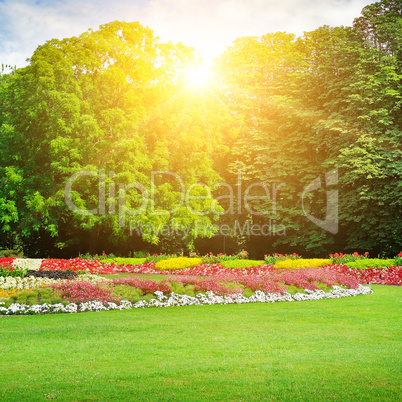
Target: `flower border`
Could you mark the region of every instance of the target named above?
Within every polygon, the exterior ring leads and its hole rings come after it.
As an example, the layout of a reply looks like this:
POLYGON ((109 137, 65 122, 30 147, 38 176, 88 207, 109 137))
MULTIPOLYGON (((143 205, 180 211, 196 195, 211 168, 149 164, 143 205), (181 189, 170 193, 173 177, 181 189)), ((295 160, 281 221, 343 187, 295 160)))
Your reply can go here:
POLYGON ((44 314, 67 313, 75 313, 89 311, 94 312, 116 310, 123 310, 139 308, 162 307, 187 306, 194 305, 221 305, 234 304, 286 302, 342 298, 347 297, 354 297, 360 295, 365 295, 373 293, 370 286, 359 285, 357 289, 346 289, 335 285, 328 293, 321 290, 314 291, 306 290, 306 293, 297 293, 293 295, 289 293, 281 294, 268 293, 257 290, 254 295, 248 298, 240 294, 233 294, 225 296, 219 296, 210 291, 205 294, 198 294, 194 297, 173 293, 167 296, 162 292, 158 291, 154 293, 156 297, 148 302, 144 300, 134 303, 124 300, 119 304, 109 302, 104 304, 98 301, 92 301, 78 304, 72 303, 66 305, 60 304, 38 304, 30 306, 25 304, 14 303, 8 308, 1 306, 5 303, 0 301, 0 314, 5 315, 27 315, 44 314))

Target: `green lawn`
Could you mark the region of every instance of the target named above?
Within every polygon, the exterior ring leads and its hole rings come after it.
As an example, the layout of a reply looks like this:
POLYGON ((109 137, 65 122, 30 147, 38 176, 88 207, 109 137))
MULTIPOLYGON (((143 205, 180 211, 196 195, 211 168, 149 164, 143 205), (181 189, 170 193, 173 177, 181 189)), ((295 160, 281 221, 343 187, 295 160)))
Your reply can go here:
POLYGON ((214 306, 198 306, 91 313, 72 315, 24 316, 0 317, 0 348, 3 368, 0 375, 0 400, 9 401, 58 399, 83 401, 208 400, 252 401, 261 400, 379 400, 401 400, 401 303, 402 289, 397 287, 373 286, 374 294, 345 299, 287 303, 214 306))

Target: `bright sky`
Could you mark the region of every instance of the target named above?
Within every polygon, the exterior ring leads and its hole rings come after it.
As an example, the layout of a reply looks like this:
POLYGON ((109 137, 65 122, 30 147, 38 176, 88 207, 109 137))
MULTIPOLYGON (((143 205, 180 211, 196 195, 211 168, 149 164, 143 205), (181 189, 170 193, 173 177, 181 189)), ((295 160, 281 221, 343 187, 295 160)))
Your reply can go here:
POLYGON ((376 0, 0 0, 0 64, 8 64, 19 67, 25 66, 36 47, 51 39, 77 36, 90 28, 95 29, 100 25, 117 20, 129 22, 137 21, 153 30, 162 42, 182 43, 196 48, 207 62, 211 59, 218 56, 237 38, 245 36, 258 36, 279 31, 302 35, 304 31, 311 31, 323 25, 338 26, 342 25, 350 26, 355 18, 359 16, 362 8, 376 0))

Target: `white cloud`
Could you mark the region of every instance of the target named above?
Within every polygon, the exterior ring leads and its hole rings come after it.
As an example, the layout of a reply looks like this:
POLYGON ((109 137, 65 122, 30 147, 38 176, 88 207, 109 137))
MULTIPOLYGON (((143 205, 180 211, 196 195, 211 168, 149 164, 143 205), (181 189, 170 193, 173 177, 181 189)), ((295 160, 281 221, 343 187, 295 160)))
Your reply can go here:
POLYGON ((238 37, 247 36, 260 36, 271 32, 284 31, 298 35, 302 35, 304 31, 311 31, 323 25, 337 26, 342 25, 351 25, 354 19, 360 15, 361 8, 373 1, 367 0, 216 0, 190 0, 150 0, 146 18, 148 24, 159 36, 177 41, 182 41, 186 44, 197 48, 203 55, 217 56, 238 37))
POLYGON ((0 0, 0 63, 22 66, 26 65, 25 59, 31 56, 36 47, 53 38, 62 38, 78 35, 90 28, 96 29, 99 25, 116 20, 137 21, 151 28, 164 41, 170 40, 175 43, 180 41, 186 45, 196 47, 205 57, 216 57, 239 36, 258 36, 271 32, 282 31, 291 32, 300 35, 305 31, 313 30, 325 24, 335 26, 352 24, 354 18, 358 17, 362 8, 373 1, 367 0, 180 0, 87 0, 41 0, 37 1, 23 0, 0 0))
POLYGON ((88 1, 72 0, 44 0, 35 2, 27 0, 6 0, 0 3, 0 63, 21 66, 26 65, 25 59, 31 56, 34 50, 40 45, 53 38, 59 39, 79 35, 90 28, 97 29, 99 25, 118 19, 123 20, 127 18, 126 9, 130 10, 130 15, 135 15, 137 7, 128 4, 123 8, 124 1, 118 1, 114 3, 105 0, 101 1, 93 0, 88 1))

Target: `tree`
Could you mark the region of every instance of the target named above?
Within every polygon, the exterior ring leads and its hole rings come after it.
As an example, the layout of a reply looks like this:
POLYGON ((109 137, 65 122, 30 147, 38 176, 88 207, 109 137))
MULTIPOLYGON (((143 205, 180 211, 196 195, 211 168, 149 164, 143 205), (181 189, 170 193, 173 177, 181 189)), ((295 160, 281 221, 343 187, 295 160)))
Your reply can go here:
POLYGON ((402 3, 398 0, 382 0, 382 1, 371 4, 363 8, 361 17, 355 19, 353 25, 354 30, 366 41, 374 46, 378 51, 378 57, 386 56, 395 57, 399 70, 402 66, 402 54, 401 50, 402 46, 402 3))
MULTIPOLYGON (((114 22, 103 26, 98 31, 90 31, 77 38, 50 41, 36 50, 26 68, 15 71, 11 76, 2 78, 5 95, 2 101, 1 126, 1 143, 4 149, 1 155, 2 177, 13 189, 5 191, 1 207, 16 223, 27 247, 38 233, 48 234, 48 241, 61 248, 91 247, 93 252, 99 248, 99 241, 116 243, 129 240, 130 225, 146 226, 152 230, 141 231, 141 238, 154 244, 159 241, 159 229, 165 225, 174 226, 179 231, 201 218, 181 207, 174 213, 155 214, 152 196, 152 169, 165 165, 170 168, 168 158, 160 153, 156 158, 143 124, 164 111, 164 105, 182 89, 181 76, 185 69, 198 61, 192 49, 180 45, 160 44, 151 31, 137 23, 114 22), (19 188, 19 202, 10 197, 10 192, 16 195, 19 188)), ((211 183, 218 178, 206 151, 203 161, 204 169, 195 169, 191 164, 192 175, 181 175, 186 187, 208 176, 211 183)), ((161 183, 156 189, 163 201, 181 198, 181 189, 172 189, 161 183)), ((195 209, 201 209, 213 199, 208 195, 204 200, 191 200, 195 209)), ((206 235, 212 235, 210 216, 201 217, 207 228, 206 235)), ((196 163, 198 147, 192 147, 186 155, 196 163)), ((201 138, 202 132, 196 128, 188 135, 201 138)), ((190 245, 197 234, 191 232, 185 242, 190 245)), ((4 226, 2 230, 9 231, 10 227, 4 226)), ((200 113, 195 109, 191 114, 200 113)))
POLYGON ((201 61, 193 49, 184 46, 160 43, 151 31, 137 23, 114 22, 72 38, 49 41, 34 52, 29 66, 0 76, 0 230, 4 247, 21 242, 28 250, 54 253, 56 246, 69 252, 103 249, 112 243, 115 251, 144 246, 144 241, 170 251, 198 247, 197 238, 209 238, 218 232, 214 222, 229 228, 232 249, 244 247, 256 256, 275 251, 296 251, 315 255, 343 249, 393 254, 402 248, 401 77, 401 3, 395 0, 384 0, 364 8, 352 27, 321 27, 300 37, 281 32, 255 37, 238 38, 215 63, 216 85, 204 90, 191 88, 186 81, 187 70, 201 61), (271 228, 271 234, 253 233, 252 224, 271 228))
MULTIPOLYGON (((303 247, 315 254, 340 248, 382 250, 392 255, 401 247, 400 227, 401 205, 400 179, 402 172, 400 161, 401 115, 401 91, 397 55, 384 57, 383 50, 375 47, 362 36, 359 30, 346 27, 333 28, 324 26, 297 39, 283 34, 267 35, 260 38, 241 38, 220 58, 219 69, 224 78, 223 95, 234 114, 241 115, 247 128, 231 144, 236 159, 228 170, 241 165, 249 182, 286 183, 277 202, 277 216, 264 215, 253 219, 261 224, 272 218, 280 219, 287 229, 286 236, 276 239, 276 245, 303 247), (338 169, 339 217, 339 233, 332 233, 307 220, 307 213, 324 220, 327 205, 324 187, 301 204, 304 191, 309 184, 334 168, 338 169)), ((269 212, 269 205, 259 200, 256 209, 269 212)))

